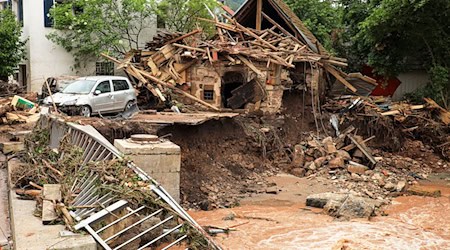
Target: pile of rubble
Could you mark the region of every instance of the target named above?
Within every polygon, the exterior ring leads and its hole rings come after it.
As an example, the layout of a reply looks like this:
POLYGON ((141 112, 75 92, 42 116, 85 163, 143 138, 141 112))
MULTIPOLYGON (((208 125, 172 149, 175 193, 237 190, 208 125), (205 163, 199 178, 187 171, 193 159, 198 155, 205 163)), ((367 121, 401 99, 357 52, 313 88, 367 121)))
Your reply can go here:
POLYGON ((390 99, 385 97, 374 97, 344 96, 328 100, 322 109, 335 113, 335 115, 333 127, 338 131, 340 126, 347 126, 352 125, 358 128, 360 133, 364 135, 376 135, 373 141, 379 146, 385 149, 396 151, 400 150, 406 138, 423 141, 423 142, 432 146, 436 153, 440 154, 446 159, 450 159, 450 112, 437 104, 433 99, 424 98, 424 104, 415 105, 405 102, 394 102, 390 99))
POLYGON ((36 199, 35 215, 41 217, 43 225, 63 223, 68 230, 75 232, 84 229, 105 249, 143 249, 148 247, 167 248, 178 245, 194 249, 220 249, 203 228, 198 225, 160 185, 130 161, 123 159, 116 149, 92 127, 66 123, 54 117, 42 116, 33 132, 25 138, 26 149, 20 155, 21 162, 15 163, 11 173, 11 182, 22 199, 36 199), (55 148, 50 145, 52 140, 58 141, 59 146, 55 148))
MULTIPOLYGON (((346 59, 334 57, 324 53, 316 53, 311 48, 289 33, 272 19, 265 17, 273 25, 271 29, 259 30, 247 28, 228 16, 224 15, 226 22, 221 22, 216 19, 202 19, 202 21, 209 22, 217 32, 212 40, 202 39, 208 35, 199 29, 185 34, 158 36, 156 40, 148 44, 148 50, 131 50, 121 61, 103 53, 104 57, 118 64, 118 69, 123 69, 136 80, 138 86, 143 86, 162 102, 172 101, 177 95, 181 95, 183 104, 200 103, 204 108, 217 111, 221 109, 220 103, 215 102, 216 98, 206 96, 201 98, 198 93, 202 90, 218 92, 213 89, 225 72, 218 73, 218 77, 212 73, 208 75, 212 89, 203 88, 205 83, 197 73, 188 73, 193 68, 202 68, 213 72, 226 71, 218 69, 222 66, 231 67, 237 65, 251 73, 252 77, 243 80, 243 85, 233 90, 230 97, 221 101, 227 103, 227 107, 237 109, 248 103, 256 104, 268 98, 266 91, 268 87, 280 85, 284 78, 288 82, 289 75, 288 71, 303 63, 307 66, 309 73, 303 77, 309 88, 316 94, 319 90, 320 72, 328 72, 344 85, 355 92, 355 88, 344 78, 348 76, 335 67, 347 66, 346 59)), ((298 73, 304 70, 302 66, 298 73)))
POLYGON ((23 97, 16 95, 13 97, 8 97, 0 98, 0 124, 26 123, 31 123, 35 122, 39 119, 38 108, 37 104, 33 101, 37 101, 37 96, 34 92, 34 94, 27 94, 23 97))
POLYGON ((27 87, 22 87, 17 84, 4 81, 0 80, 0 98, 3 97, 8 97, 25 92, 26 88, 27 87))
MULTIPOLYGON (((379 200, 387 204, 391 198, 399 195, 406 191, 407 186, 417 183, 417 180, 426 179, 432 170, 432 167, 421 161, 371 148, 366 145, 374 136, 365 139, 355 134, 355 128, 351 127, 335 138, 329 137, 322 139, 316 136, 312 136, 305 141, 295 146, 292 159, 292 167, 290 172, 296 176, 321 179, 323 178, 330 179, 333 184, 343 192, 379 200)), ((441 162, 443 168, 449 167, 441 162)))

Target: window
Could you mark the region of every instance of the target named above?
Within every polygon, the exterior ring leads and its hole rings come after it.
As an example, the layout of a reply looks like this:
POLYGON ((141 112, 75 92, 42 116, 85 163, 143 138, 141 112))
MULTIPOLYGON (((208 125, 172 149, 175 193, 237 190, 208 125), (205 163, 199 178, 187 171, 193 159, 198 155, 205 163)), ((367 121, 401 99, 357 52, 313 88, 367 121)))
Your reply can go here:
POLYGON ((111 88, 110 83, 109 81, 104 81, 97 85, 97 86, 95 90, 100 90, 102 94, 103 93, 106 93, 111 92, 111 88))
POLYGON ((112 62, 96 62, 96 75, 114 75, 114 63, 112 62))
POLYGON ((165 29, 166 28, 165 21, 160 15, 157 15, 157 28, 161 29, 165 29))
POLYGON ((203 99, 206 100, 214 100, 214 90, 204 90, 203 93, 203 99))
POLYGON ((114 91, 118 91, 127 90, 129 89, 129 86, 126 80, 112 80, 113 84, 114 91))
POLYGON ((23 26, 23 0, 18 0, 17 9, 18 16, 18 20, 20 21, 22 28, 23 26))
POLYGON ((55 4, 61 4, 67 1, 68 0, 44 0, 44 27, 53 27, 53 20, 50 16, 50 10, 53 6, 55 4))
POLYGON ((53 21, 50 16, 50 10, 52 7, 54 3, 53 0, 44 0, 44 27, 52 27, 53 25, 53 21))

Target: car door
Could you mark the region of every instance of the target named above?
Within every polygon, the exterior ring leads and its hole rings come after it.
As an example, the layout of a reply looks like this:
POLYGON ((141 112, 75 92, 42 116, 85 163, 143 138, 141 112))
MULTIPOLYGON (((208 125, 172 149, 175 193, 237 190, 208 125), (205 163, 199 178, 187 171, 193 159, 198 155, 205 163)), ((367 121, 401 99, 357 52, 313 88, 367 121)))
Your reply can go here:
POLYGON ((98 83, 94 90, 94 95, 92 99, 92 112, 107 112, 112 110, 114 105, 114 97, 112 93, 111 83, 110 80, 106 80, 98 83), (99 94, 95 94, 97 90, 101 92, 99 94))
POLYGON ((128 102, 127 93, 129 90, 129 86, 127 81, 125 80, 120 79, 118 80, 112 80, 113 87, 114 91, 113 93, 114 97, 114 106, 115 110, 122 110, 124 109, 127 102, 128 102))

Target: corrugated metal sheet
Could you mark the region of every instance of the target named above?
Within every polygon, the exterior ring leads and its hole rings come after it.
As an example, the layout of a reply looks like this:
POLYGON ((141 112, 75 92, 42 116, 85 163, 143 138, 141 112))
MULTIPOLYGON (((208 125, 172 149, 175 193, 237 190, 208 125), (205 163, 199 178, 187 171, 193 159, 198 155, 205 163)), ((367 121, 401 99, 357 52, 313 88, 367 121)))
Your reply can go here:
POLYGON ((395 101, 401 100, 405 94, 412 92, 418 89, 419 88, 423 87, 430 81, 429 76, 426 71, 414 71, 405 73, 400 74, 397 78, 401 81, 401 83, 395 92, 392 98, 395 101))

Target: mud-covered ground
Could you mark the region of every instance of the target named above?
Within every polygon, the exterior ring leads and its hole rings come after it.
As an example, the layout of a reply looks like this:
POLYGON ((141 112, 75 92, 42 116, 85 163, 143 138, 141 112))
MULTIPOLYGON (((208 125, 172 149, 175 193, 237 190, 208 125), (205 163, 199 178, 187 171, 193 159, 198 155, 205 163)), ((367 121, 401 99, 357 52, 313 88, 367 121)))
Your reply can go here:
MULTIPOLYGON (((242 115, 238 117, 209 121, 199 125, 182 125, 160 126, 121 121, 108 121, 100 118, 78 119, 82 124, 91 124, 111 141, 115 138, 128 138, 131 134, 148 133, 166 137, 181 147, 182 162, 181 167, 181 199, 184 207, 207 210, 223 207, 233 207, 239 205, 241 199, 255 194, 264 192, 273 185, 266 177, 279 173, 289 173, 299 176, 298 171, 292 164, 294 146, 313 136, 333 135, 334 131, 329 123, 330 113, 323 111, 321 116, 314 117, 308 98, 297 92, 284 92, 283 105, 279 113, 272 115, 258 113, 242 115)), ((410 184, 427 176, 430 172, 449 172, 450 164, 441 157, 449 152, 439 152, 432 138, 441 143, 448 134, 445 130, 428 130, 420 128, 409 134, 401 133, 401 127, 397 128, 394 123, 385 123, 389 119, 377 120, 372 118, 363 120, 358 117, 351 122, 341 123, 341 130, 350 125, 355 126, 357 133, 365 138, 375 134, 375 138, 367 143, 374 151, 375 156, 383 158, 382 163, 375 172, 365 177, 352 175, 343 169, 332 175, 327 169, 307 170, 300 176, 321 176, 331 183, 339 182, 338 186, 345 189, 361 189, 366 190, 363 195, 387 197, 394 197, 400 194, 390 194, 379 183, 392 181, 394 185, 403 180, 410 184), (366 182, 368 179, 379 178, 381 172, 384 175, 378 183, 366 182)))

